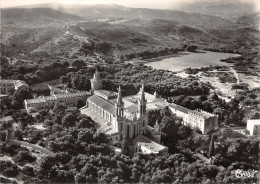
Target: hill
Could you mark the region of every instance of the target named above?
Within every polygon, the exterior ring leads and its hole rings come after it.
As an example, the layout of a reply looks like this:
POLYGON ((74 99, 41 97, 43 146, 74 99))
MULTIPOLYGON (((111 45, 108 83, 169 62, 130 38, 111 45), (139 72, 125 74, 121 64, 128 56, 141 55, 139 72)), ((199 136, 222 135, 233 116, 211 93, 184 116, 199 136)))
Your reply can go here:
POLYGON ((36 7, 21 7, 17 8, 3 9, 2 14, 3 23, 2 28, 3 32, 1 41, 2 45, 2 53, 7 56, 25 60, 38 60, 42 58, 49 60, 56 58, 69 60, 73 58, 85 58, 92 54, 101 54, 101 57, 111 57, 114 61, 121 53, 134 56, 136 52, 143 52, 154 53, 159 52, 168 53, 167 48, 182 48, 183 44, 193 45, 197 45, 201 48, 220 49, 226 51, 234 51, 251 47, 257 44, 259 33, 252 29, 245 28, 235 21, 228 20, 218 17, 171 10, 165 10, 143 9, 131 8, 115 5, 101 5, 85 6, 71 5, 45 4, 40 8, 38 4, 36 7))
POLYGON ((199 28, 203 27, 207 28, 211 27, 212 28, 220 28, 229 27, 233 25, 233 23, 220 17, 213 16, 209 15, 204 15, 197 13, 187 13, 182 11, 174 10, 160 10, 156 9, 136 8, 132 8, 111 4, 87 5, 69 4, 71 5, 52 3, 48 3, 44 4, 33 5, 20 7, 25 9, 30 8, 50 8, 67 13, 79 16, 85 19, 102 19, 106 18, 111 19, 119 18, 128 19, 149 19, 147 20, 156 19, 161 19, 174 21, 180 23, 194 27, 199 28))
POLYGON ((79 21, 80 17, 56 10, 49 8, 32 8, 28 9, 24 8, 10 8, 6 9, 1 9, 2 24, 20 24, 18 25, 24 24, 29 25, 27 24, 34 25, 49 24, 66 22, 69 21, 79 21))
POLYGON ((248 14, 255 12, 255 5, 252 3, 244 1, 245 2, 237 1, 227 1, 229 2, 224 1, 206 2, 197 2, 197 1, 193 3, 184 4, 178 8, 183 11, 191 13, 198 13, 216 16, 226 18, 226 19, 235 18, 248 14))

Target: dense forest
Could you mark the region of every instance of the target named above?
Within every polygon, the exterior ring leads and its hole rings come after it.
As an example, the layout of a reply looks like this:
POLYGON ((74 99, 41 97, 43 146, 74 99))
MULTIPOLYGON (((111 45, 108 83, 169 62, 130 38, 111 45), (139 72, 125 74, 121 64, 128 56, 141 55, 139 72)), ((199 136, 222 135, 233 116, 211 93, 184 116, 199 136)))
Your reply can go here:
POLYGON ((1 78, 4 79, 12 79, 23 80, 29 85, 43 82, 51 80, 56 79, 65 74, 68 72, 69 63, 67 62, 54 61, 52 62, 44 62, 43 60, 39 59, 39 61, 34 63, 28 62, 19 61, 18 63, 13 65, 9 63, 9 59, 3 56, 0 58, 1 72, 1 78))
MULTIPOLYGON (((176 76, 174 72, 167 71, 161 70, 155 70, 150 67, 141 64, 139 65, 124 64, 122 65, 112 65, 100 66, 98 70, 104 82, 102 87, 105 89, 116 91, 120 83, 123 89, 129 89, 124 91, 123 90, 123 95, 129 95, 134 94, 139 91, 140 86, 143 81, 145 84, 145 91, 152 93, 157 92, 164 97, 176 96, 181 95, 197 95, 208 94, 210 89, 210 84, 201 83, 196 80, 196 78, 190 78, 184 79, 176 76)), ((93 68, 88 68, 82 69, 76 72, 70 72, 65 75, 61 77, 61 82, 66 84, 70 87, 78 89, 90 90, 90 83, 89 81, 93 76, 95 69, 93 68)))
MULTIPOLYGON (((46 149, 53 153, 40 159, 35 157, 27 148, 21 146, 17 143, 8 141, 5 143, 1 143, 1 152, 13 158, 21 166, 25 161, 32 164, 20 167, 10 161, 0 161, 0 165, 3 170, 3 176, 13 177, 20 173, 26 182, 41 183, 39 182, 72 183, 92 183, 141 182, 149 183, 194 182, 219 183, 223 182, 227 183, 256 182, 256 178, 248 178, 243 180, 235 177, 234 171, 239 168, 244 168, 250 171, 257 168, 257 162, 259 147, 259 142, 252 140, 239 140, 235 142, 227 142, 224 137, 218 137, 212 142, 209 135, 203 135, 189 127, 180 124, 179 119, 171 115, 164 108, 160 114, 162 115, 160 123, 162 126, 163 140, 170 149, 168 155, 163 156, 132 154, 131 155, 126 145, 130 143, 123 141, 117 145, 122 149, 122 154, 115 153, 113 147, 107 144, 108 140, 105 134, 98 133, 94 127, 94 123, 89 117, 80 114, 79 110, 74 107, 67 107, 61 103, 52 109, 44 109, 40 111, 38 115, 34 117, 22 112, 13 115, 21 128, 14 131, 14 139, 24 142, 29 140, 29 143, 40 145, 44 149, 46 149), (203 152, 212 156, 212 161, 209 163, 198 158, 195 153, 203 152), (36 123, 44 123, 45 130, 39 130, 31 127, 36 123), (214 144, 215 151, 210 148, 214 144)), ((6 123, 1 125, 1 135, 5 133, 6 128, 11 127, 6 123)))

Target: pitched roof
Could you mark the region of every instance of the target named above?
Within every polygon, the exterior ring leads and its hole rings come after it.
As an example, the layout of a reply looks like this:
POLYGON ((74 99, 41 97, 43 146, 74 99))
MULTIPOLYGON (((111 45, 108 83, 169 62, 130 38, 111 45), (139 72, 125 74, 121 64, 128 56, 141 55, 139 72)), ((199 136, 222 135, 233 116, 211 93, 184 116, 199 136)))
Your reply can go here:
POLYGON ((202 111, 194 110, 190 110, 189 114, 190 113, 192 113, 198 115, 196 116, 201 116, 205 118, 209 118, 214 116, 215 115, 202 111))
POLYGON ((106 95, 104 96, 109 96, 113 95, 113 96, 118 94, 112 91, 104 90, 95 90, 95 92, 101 92, 99 93, 106 95))
POLYGON ((19 80, 14 83, 15 87, 20 88, 18 87, 25 86, 29 86, 23 81, 19 80))
MULTIPOLYGON (((135 95, 134 95, 123 97, 123 100, 127 100, 133 103, 137 103, 138 101, 139 100, 140 100, 142 92, 140 91, 135 95)), ((155 96, 150 94, 146 92, 144 92, 145 98, 147 101, 148 102, 152 102, 156 99, 155 96)))
POLYGON ((13 120, 12 116, 5 116, 0 119, 1 122, 8 121, 12 121, 13 120))
POLYGON ((174 109, 182 112, 188 114, 189 111, 192 111, 188 109, 179 105, 173 103, 172 102, 169 106, 174 109))
POLYGON ((138 105, 134 104, 131 105, 126 108, 125 107, 125 111, 127 111, 131 113, 139 112, 138 111, 138 105))
POLYGON ((0 79, 0 83, 10 83, 14 84, 17 80, 7 79, 0 79))
POLYGON ((115 116, 115 105, 108 101, 96 95, 94 95, 90 97, 89 96, 88 101, 89 101, 95 104, 103 109, 107 111, 113 115, 115 116))
POLYGON ((141 135, 138 135, 133 141, 136 143, 138 143, 147 148, 150 150, 154 151, 155 152, 159 152, 163 150, 167 149, 169 148, 165 146, 157 143, 146 137, 141 135))
POLYGON ((54 95, 58 98, 66 98, 78 96, 84 96, 89 94, 86 92, 77 92, 75 93, 68 93, 60 94, 56 94, 54 95))
POLYGON ((28 99, 24 100, 28 103, 26 104, 37 103, 45 103, 46 101, 46 99, 44 98, 37 98, 33 99, 28 99))
POLYGON ((0 98, 4 98, 9 96, 8 95, 0 94, 0 98))
POLYGON ((250 119, 246 121, 248 122, 246 123, 256 125, 260 125, 260 119, 250 119))

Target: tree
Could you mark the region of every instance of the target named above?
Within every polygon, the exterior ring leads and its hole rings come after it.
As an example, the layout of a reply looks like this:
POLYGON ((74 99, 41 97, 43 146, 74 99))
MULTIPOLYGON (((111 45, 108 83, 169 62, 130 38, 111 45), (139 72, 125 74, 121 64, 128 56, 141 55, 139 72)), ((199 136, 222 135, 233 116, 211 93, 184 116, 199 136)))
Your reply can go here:
POLYGON ((14 136, 18 141, 22 141, 23 139, 23 132, 21 130, 17 129, 16 131, 15 129, 14 136))
POLYGON ((215 155, 215 150, 214 139, 214 135, 212 135, 211 140, 209 147, 209 156, 211 157, 215 155))
POLYGON ((22 89, 18 89, 17 92, 16 90, 13 96, 12 97, 12 107, 15 109, 19 109, 23 108, 23 103, 25 99, 29 99, 33 98, 32 93, 31 95, 31 90, 26 88, 20 88, 22 89))
POLYGON ((16 155, 14 159, 19 162, 27 162, 25 161, 29 162, 32 162, 36 160, 36 157, 31 154, 28 150, 20 150, 17 155, 16 155))
POLYGON ((30 166, 27 166, 27 165, 23 167, 22 172, 28 176, 35 176, 34 172, 34 168, 30 166))
POLYGON ((1 142, 5 142, 7 137, 6 131, 4 130, 0 130, 0 138, 1 142))
POLYGON ((19 173, 19 169, 17 165, 12 163, 11 161, 7 160, 0 160, 0 165, 1 171, 4 176, 10 177, 14 177, 19 173))
POLYGON ((187 51, 192 52, 196 51, 197 47, 196 45, 190 45, 192 46, 188 46, 187 49, 186 47, 187 51))
POLYGON ((64 84, 69 82, 71 80, 66 76, 61 76, 60 79, 61 83, 63 83, 64 84))
POLYGON ((70 113, 68 114, 66 114, 62 119, 62 125, 63 125, 68 128, 69 127, 71 127, 75 125, 76 120, 76 116, 74 114, 70 113))
POLYGON ((78 68, 86 66, 85 65, 85 64, 83 60, 76 60, 72 62, 71 66, 78 68))
POLYGON ((250 119, 260 119, 260 113, 258 112, 253 112, 249 118, 250 119))
POLYGON ((24 128, 26 127, 34 122, 34 118, 31 115, 24 111, 20 111, 18 112, 17 112, 12 116, 13 120, 20 123, 22 130, 26 129, 24 128))

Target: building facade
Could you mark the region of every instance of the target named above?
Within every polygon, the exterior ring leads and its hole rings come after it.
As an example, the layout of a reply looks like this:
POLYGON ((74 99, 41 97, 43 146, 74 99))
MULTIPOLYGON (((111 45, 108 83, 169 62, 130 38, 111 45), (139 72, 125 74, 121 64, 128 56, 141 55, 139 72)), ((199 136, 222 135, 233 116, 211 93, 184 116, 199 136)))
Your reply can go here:
POLYGON ((136 153, 145 154, 151 154, 162 155, 166 155, 168 152, 168 147, 165 146, 157 143, 157 142, 151 140, 144 136, 140 135, 139 135, 133 140, 135 147, 135 151, 136 153))
POLYGON ((206 134, 212 131, 214 131, 218 129, 218 116, 214 114, 201 110, 191 110, 183 107, 176 104, 171 103, 169 106, 170 111, 177 116, 182 118, 183 119, 183 123, 184 125, 188 125, 194 128, 198 128, 204 134, 206 134))
POLYGON ((51 96, 42 96, 32 99, 25 99, 24 102, 25 109, 29 110, 30 108, 35 109, 39 109, 47 107, 53 107, 58 103, 63 103, 67 105, 76 105, 79 100, 82 100, 84 103, 86 100, 90 95, 90 93, 86 92, 77 92, 75 93, 70 93, 58 94, 54 94, 51 96))
POLYGON ((81 113, 91 117, 94 121, 98 123, 97 129, 101 132, 105 133, 109 138, 111 142, 120 141, 124 139, 128 139, 132 140, 139 135, 146 135, 150 131, 154 138, 154 141, 160 143, 161 138, 161 130, 158 124, 153 128, 148 128, 148 111, 156 108, 160 108, 155 103, 164 103, 163 101, 158 100, 158 102, 154 99, 158 99, 153 95, 148 95, 148 100, 145 95, 148 94, 144 92, 144 86, 143 84, 138 94, 132 96, 122 97, 122 90, 120 85, 117 93, 111 91, 103 90, 102 87, 102 81, 97 70, 91 81, 92 85, 93 95, 88 98, 85 107, 81 108, 81 113))
POLYGON ((257 120, 247 120, 247 130, 248 130, 250 135, 253 136, 260 136, 260 119, 255 119, 257 120))

